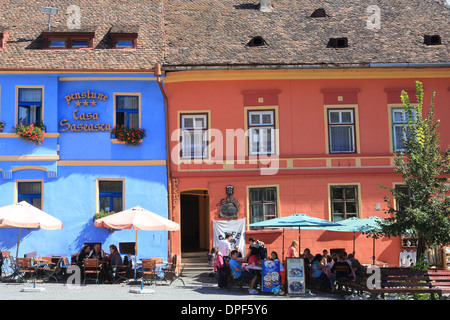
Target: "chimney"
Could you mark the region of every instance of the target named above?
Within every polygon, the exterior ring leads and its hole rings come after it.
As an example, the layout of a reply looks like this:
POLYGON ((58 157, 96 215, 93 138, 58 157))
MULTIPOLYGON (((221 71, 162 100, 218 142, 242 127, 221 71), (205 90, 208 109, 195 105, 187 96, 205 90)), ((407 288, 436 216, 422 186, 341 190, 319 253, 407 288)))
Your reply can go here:
POLYGON ((274 9, 273 8, 271 4, 271 0, 260 0, 260 5, 259 10, 262 12, 270 12, 274 9))

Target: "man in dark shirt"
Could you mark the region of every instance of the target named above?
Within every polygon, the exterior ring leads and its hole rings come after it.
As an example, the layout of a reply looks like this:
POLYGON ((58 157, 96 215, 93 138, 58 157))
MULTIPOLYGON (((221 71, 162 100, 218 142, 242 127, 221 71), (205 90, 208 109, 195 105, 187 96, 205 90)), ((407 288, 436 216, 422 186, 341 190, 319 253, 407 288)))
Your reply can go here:
POLYGON ((338 255, 338 261, 335 262, 331 269, 331 272, 334 273, 336 281, 337 280, 349 280, 353 278, 352 276, 353 274, 351 267, 349 263, 345 261, 343 252, 339 252, 338 255))

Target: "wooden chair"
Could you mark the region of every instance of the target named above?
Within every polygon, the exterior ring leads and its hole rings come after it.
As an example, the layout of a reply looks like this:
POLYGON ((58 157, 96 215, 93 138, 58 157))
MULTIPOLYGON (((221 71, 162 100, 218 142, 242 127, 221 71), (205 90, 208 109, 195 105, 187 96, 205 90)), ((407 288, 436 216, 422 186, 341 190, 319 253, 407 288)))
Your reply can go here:
POLYGON ((179 280, 182 282, 185 287, 185 285, 184 280, 180 277, 182 277, 182 273, 184 269, 184 264, 183 266, 179 272, 177 272, 178 267, 177 262, 178 264, 178 259, 177 255, 175 255, 172 261, 167 268, 164 273, 164 279, 171 281, 169 285, 171 285, 174 281, 179 280))
POLYGON ((0 276, 4 273, 6 274, 8 270, 8 268, 10 261, 10 251, 1 251, 3 258, 3 263, 1 267, 2 273, 1 271, 0 276), (6 261, 7 259, 9 263, 4 262, 6 261))
POLYGON ((158 276, 158 272, 156 268, 156 261, 151 259, 142 259, 142 269, 144 281, 144 283, 153 283, 157 284, 157 280, 161 280, 158 276))
POLYGON ((31 258, 17 258, 16 262, 18 275, 20 279, 26 281, 26 275, 29 274, 31 278, 35 277, 36 274, 35 269, 32 264, 32 262, 31 258))
POLYGON ((83 267, 84 277, 84 282, 82 283, 85 283, 88 277, 86 276, 94 274, 95 276, 95 280, 97 285, 99 282, 99 275, 101 271, 101 267, 99 263, 98 259, 84 259, 83 267))

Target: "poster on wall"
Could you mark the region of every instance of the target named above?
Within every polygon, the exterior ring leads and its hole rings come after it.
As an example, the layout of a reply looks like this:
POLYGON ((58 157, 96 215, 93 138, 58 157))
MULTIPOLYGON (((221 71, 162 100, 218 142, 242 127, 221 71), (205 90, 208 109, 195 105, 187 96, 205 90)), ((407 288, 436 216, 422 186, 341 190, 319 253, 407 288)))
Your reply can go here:
POLYGON ((281 289, 280 266, 280 261, 263 260, 262 263, 262 282, 261 284, 262 292, 279 293, 281 289))
POLYGON ((225 237, 225 233, 232 233, 232 238, 230 241, 232 250, 234 250, 234 246, 238 246, 239 250, 244 258, 245 254, 245 223, 246 219, 228 220, 224 221, 218 220, 220 221, 213 220, 213 245, 214 247, 218 246, 219 240, 223 240, 225 237))
POLYGON ((286 266, 287 288, 287 294, 294 295, 301 295, 306 294, 305 281, 305 275, 304 260, 301 258, 286 258, 286 266))

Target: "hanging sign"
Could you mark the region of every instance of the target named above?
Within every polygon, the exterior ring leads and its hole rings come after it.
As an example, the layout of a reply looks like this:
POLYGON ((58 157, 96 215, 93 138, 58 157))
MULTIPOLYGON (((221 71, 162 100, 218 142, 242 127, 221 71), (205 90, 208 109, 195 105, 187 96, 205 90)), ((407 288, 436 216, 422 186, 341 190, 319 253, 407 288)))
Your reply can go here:
POLYGON ((62 119, 60 122, 61 133, 70 130, 73 132, 104 131, 111 131, 111 125, 102 123, 86 123, 86 121, 94 121, 99 120, 99 112, 91 112, 91 110, 82 110, 86 107, 96 107, 98 102, 107 101, 108 96, 100 93, 92 92, 89 90, 85 92, 69 94, 65 96, 68 105, 74 104, 75 108, 72 113, 72 119, 77 123, 71 123, 69 119, 62 119))

